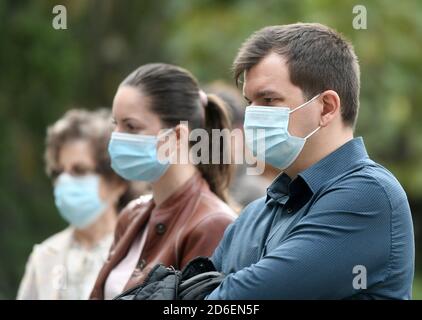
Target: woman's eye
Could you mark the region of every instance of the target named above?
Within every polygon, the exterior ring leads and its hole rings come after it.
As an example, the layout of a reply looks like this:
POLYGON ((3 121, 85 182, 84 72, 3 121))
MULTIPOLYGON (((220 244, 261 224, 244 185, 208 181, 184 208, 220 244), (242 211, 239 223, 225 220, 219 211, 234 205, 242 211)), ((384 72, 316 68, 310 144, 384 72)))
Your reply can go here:
POLYGON ((54 169, 53 171, 52 169, 51 176, 53 180, 57 178, 58 178, 59 175, 62 174, 63 170, 59 169, 54 169))
POLYGON ((266 104, 270 104, 274 102, 274 98, 264 98, 265 105, 266 104))
POLYGON ((77 176, 82 176, 87 174, 90 170, 86 169, 88 168, 79 167, 75 167, 73 170, 73 174, 77 176))
POLYGON ((128 123, 127 126, 126 125, 128 131, 131 132, 135 132, 139 129, 137 127, 133 125, 128 123))

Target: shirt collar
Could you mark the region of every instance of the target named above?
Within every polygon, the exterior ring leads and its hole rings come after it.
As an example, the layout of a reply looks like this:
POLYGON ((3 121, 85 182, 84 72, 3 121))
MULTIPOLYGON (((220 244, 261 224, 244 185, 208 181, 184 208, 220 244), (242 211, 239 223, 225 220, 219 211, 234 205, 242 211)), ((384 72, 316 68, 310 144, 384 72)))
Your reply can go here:
POLYGON ((355 167, 363 160, 368 158, 368 156, 362 137, 358 137, 349 141, 310 167, 298 174, 307 184, 313 193, 317 192, 327 181, 346 172, 355 167))
POLYGON ((286 197, 289 193, 289 185, 292 181, 290 177, 286 174, 285 173, 281 173, 281 174, 277 176, 267 189, 267 192, 266 203, 271 199, 272 199, 282 204, 283 204, 287 201, 286 197))
POLYGON ((285 204, 291 192, 303 188, 303 180, 313 194, 316 192, 329 180, 351 169, 364 159, 368 159, 368 156, 362 137, 358 137, 349 141, 315 164, 298 174, 298 178, 292 181, 288 174, 282 173, 278 176, 276 178, 267 189, 266 203, 271 199, 272 199, 282 204, 285 204))

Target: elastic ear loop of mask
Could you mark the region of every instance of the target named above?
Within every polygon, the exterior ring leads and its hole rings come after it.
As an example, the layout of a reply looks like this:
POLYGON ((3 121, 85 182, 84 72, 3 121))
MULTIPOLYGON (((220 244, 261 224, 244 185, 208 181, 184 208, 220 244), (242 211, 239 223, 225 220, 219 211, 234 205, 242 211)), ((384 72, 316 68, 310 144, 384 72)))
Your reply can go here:
POLYGON ((318 126, 317 128, 310 133, 305 137, 303 138, 306 140, 319 130, 321 127, 322 126, 318 126))
MULTIPOLYGON (((309 104, 316 99, 321 95, 321 93, 317 95, 313 97, 313 98, 299 106, 294 109, 289 111, 289 114, 294 112, 304 107, 309 104)), ((302 139, 308 140, 307 139, 310 137, 315 133, 322 127, 320 126, 318 126, 318 127, 302 139)))
MULTIPOLYGON (((165 138, 170 132, 175 131, 175 128, 170 128, 166 130, 163 130, 165 131, 159 133, 157 137, 157 141, 162 141, 162 139, 166 139, 165 138)), ((171 155, 167 158, 169 159, 171 156, 171 155)))
POLYGON ((313 98, 299 106, 294 109, 289 111, 289 113, 292 113, 304 107, 309 104, 316 99, 321 95, 321 93, 317 95, 313 97, 313 98))
POLYGON ((157 137, 157 140, 161 140, 164 137, 169 133, 173 131, 174 130, 176 129, 174 128, 170 128, 166 130, 163 130, 165 131, 159 133, 157 137))

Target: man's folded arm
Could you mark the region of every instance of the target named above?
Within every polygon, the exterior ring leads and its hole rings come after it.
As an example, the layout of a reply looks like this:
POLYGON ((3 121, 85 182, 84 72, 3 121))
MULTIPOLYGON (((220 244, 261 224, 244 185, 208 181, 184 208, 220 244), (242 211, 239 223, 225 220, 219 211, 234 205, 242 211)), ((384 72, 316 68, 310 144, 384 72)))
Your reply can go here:
POLYGON ((354 287, 354 279, 362 270, 361 265, 365 268, 367 276, 367 286, 382 282, 387 276, 387 265, 389 260, 391 239, 390 232, 391 209, 388 198, 380 185, 370 178, 362 189, 360 184, 345 184, 325 194, 314 204, 314 208, 294 227, 288 237, 281 242, 279 246, 269 252, 257 263, 231 274, 227 275, 223 282, 206 299, 336 299, 347 298, 358 292, 354 287))

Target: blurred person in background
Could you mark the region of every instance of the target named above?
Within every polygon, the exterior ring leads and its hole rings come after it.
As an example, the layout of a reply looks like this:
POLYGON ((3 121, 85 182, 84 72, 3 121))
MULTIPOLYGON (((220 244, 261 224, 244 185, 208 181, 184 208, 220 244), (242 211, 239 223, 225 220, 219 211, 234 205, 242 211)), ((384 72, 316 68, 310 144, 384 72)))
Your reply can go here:
MULTIPOLYGON (((245 153, 250 151, 245 149, 244 136, 242 141, 235 139, 233 148, 233 152, 240 153, 239 159, 244 159, 243 164, 236 164, 236 168, 234 177, 229 189, 230 194, 234 201, 242 208, 251 202, 265 195, 266 189, 271 182, 281 171, 266 163, 263 174, 257 175, 247 175, 247 165, 245 161, 245 153)), ((221 80, 216 80, 203 88, 208 93, 216 94, 226 103, 228 107, 233 129, 238 129, 243 131, 244 117, 246 103, 243 97, 235 86, 229 84, 221 80)))
POLYGON ((52 236, 40 244, 35 245, 27 263, 26 270, 18 292, 17 299, 87 299, 100 269, 106 259, 113 237, 118 211, 132 199, 132 188, 111 169, 107 147, 112 128, 110 113, 106 110, 90 111, 75 109, 69 111, 60 119, 48 128, 47 132, 45 158, 47 175, 53 180, 55 203, 61 216, 69 225, 66 229, 52 236))
POLYGON ((171 152, 181 152, 190 148, 182 137, 187 137, 193 129, 205 129, 209 134, 212 129, 220 129, 231 128, 225 104, 215 95, 207 95, 200 89, 197 81, 189 71, 176 66, 165 64, 148 64, 142 66, 129 75, 120 85, 114 98, 113 109, 115 128, 110 141, 109 148, 113 169, 126 180, 151 182, 153 198, 133 201, 122 211, 117 224, 114 242, 108 258, 100 273, 91 296, 92 299, 111 299, 124 291, 141 283, 152 267, 159 263, 181 269, 192 259, 198 256, 209 256, 221 239, 226 228, 236 217, 233 210, 224 202, 228 201, 227 190, 230 180, 231 164, 221 164, 163 163, 158 159, 157 152, 160 146, 161 138, 171 134, 175 138, 171 147, 171 152))

